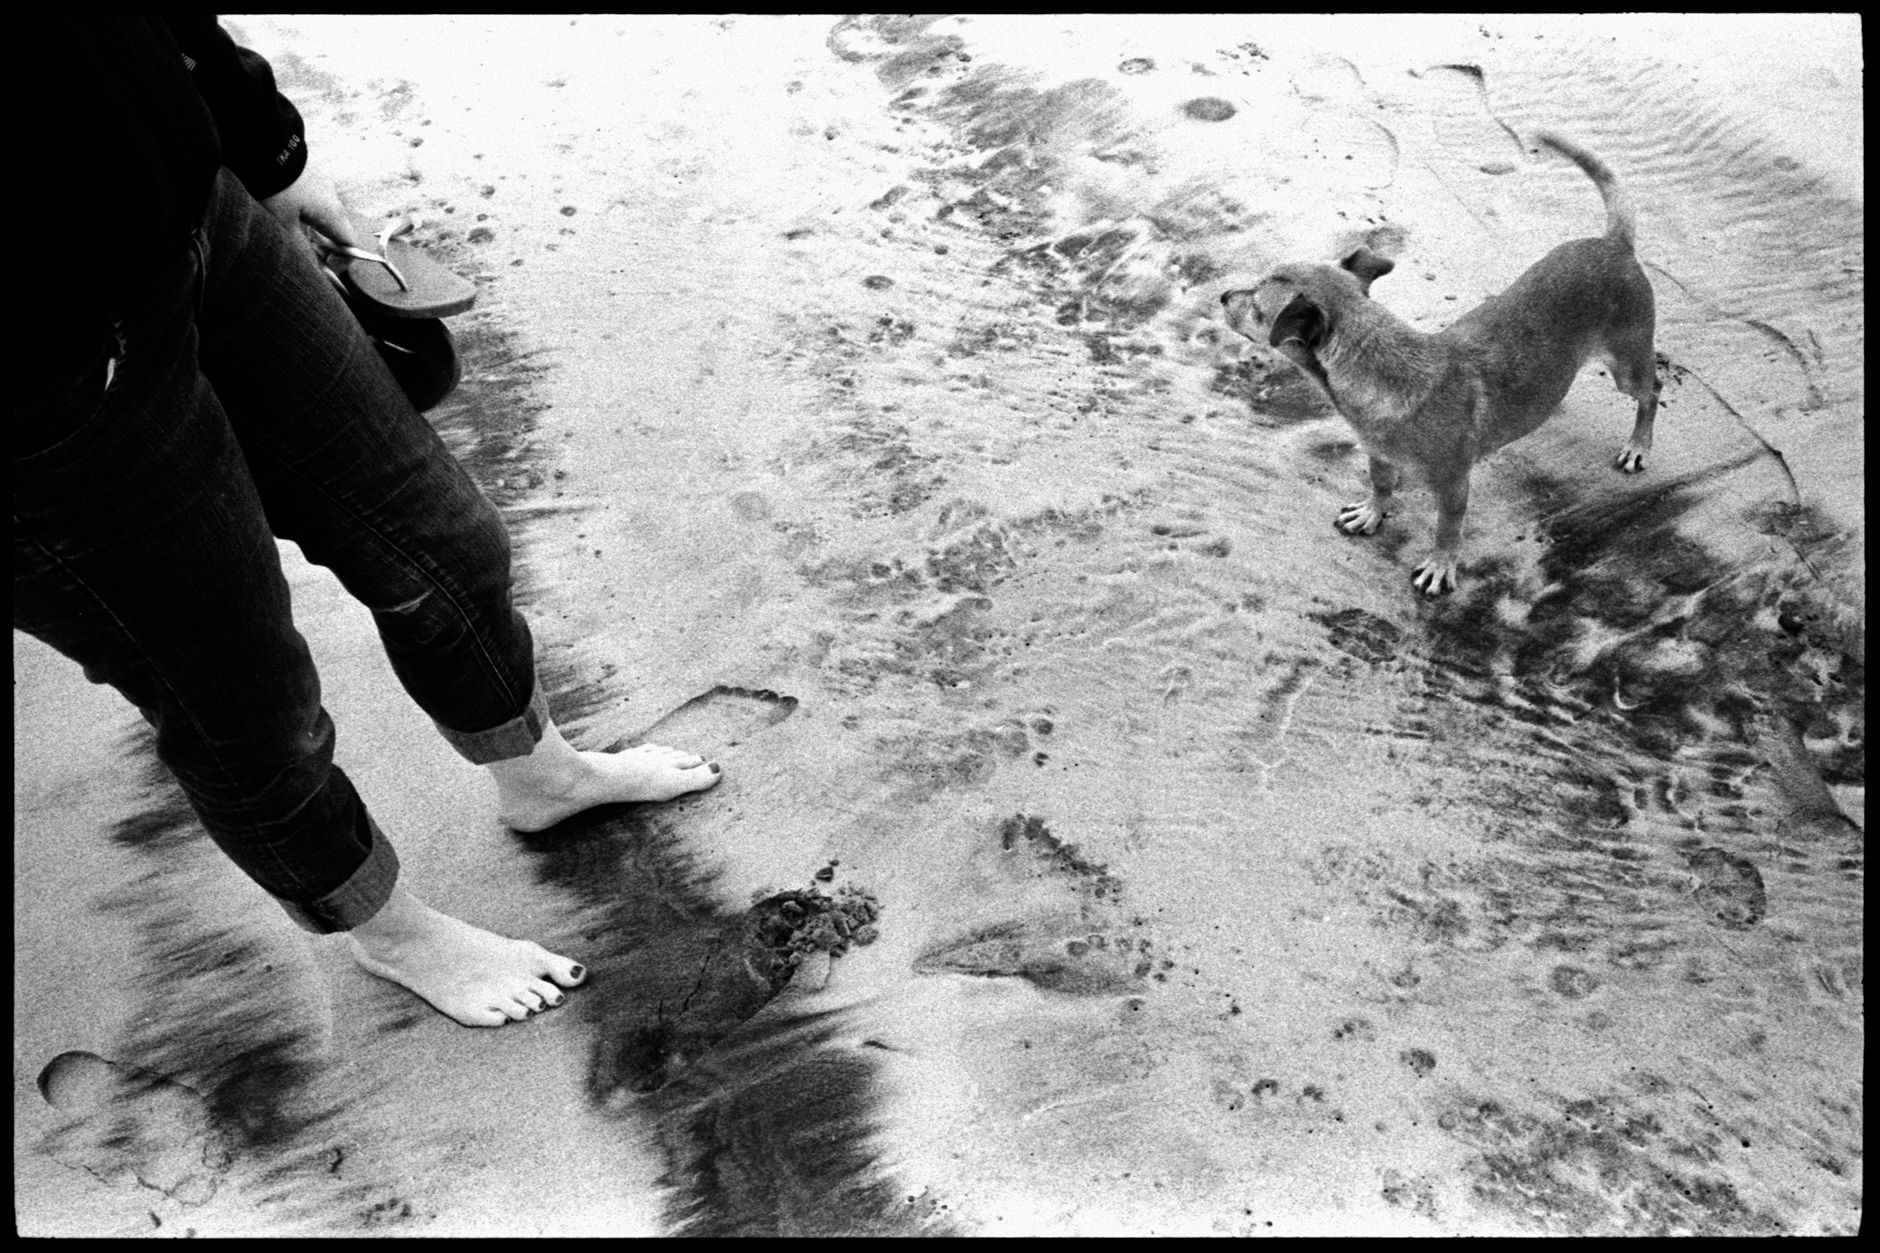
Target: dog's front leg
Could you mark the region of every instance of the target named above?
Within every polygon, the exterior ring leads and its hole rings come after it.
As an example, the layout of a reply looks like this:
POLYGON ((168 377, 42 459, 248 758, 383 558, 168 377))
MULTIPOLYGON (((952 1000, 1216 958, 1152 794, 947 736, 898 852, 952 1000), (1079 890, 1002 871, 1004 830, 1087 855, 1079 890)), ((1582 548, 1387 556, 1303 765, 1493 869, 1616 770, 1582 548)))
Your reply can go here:
POLYGON ((1412 585, 1427 595, 1443 594, 1457 587, 1457 573, 1463 521, 1468 503, 1469 479, 1466 471, 1452 479, 1431 484, 1436 500, 1438 512, 1435 548, 1430 557, 1413 572, 1412 585))
POLYGON ((1346 505, 1335 518, 1335 528, 1349 535, 1368 535, 1374 533, 1385 518, 1390 500, 1398 481, 1398 469, 1393 465, 1371 454, 1369 458, 1369 470, 1372 490, 1369 500, 1346 505))

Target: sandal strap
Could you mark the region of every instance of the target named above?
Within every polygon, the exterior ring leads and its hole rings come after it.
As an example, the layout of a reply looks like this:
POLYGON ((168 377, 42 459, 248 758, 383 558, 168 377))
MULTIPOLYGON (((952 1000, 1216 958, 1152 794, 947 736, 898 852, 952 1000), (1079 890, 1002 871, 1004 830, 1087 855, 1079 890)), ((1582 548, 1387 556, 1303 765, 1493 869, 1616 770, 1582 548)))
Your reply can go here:
POLYGON ((401 291, 410 291, 411 287, 400 271, 387 257, 354 247, 333 243, 329 248, 330 252, 357 260, 372 262, 384 266, 398 284, 401 291))

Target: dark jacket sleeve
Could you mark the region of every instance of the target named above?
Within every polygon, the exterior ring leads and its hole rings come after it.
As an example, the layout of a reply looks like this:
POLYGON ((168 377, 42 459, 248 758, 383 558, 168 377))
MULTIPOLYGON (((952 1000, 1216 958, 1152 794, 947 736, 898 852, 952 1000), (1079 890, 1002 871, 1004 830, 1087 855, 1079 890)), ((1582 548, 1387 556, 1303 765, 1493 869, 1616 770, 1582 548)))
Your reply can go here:
POLYGON ((220 165, 227 164, 258 199, 290 187, 305 167, 306 151, 299 114, 275 90, 272 72, 261 58, 238 48, 212 17, 102 14, 41 7, 8 20, 16 54, 6 77, 16 165, 50 188, 56 246, 14 248, 11 275, 16 289, 33 293, 32 314, 14 331, 16 360, 30 378, 67 380, 109 340, 111 319, 139 296, 147 282, 188 245, 190 233, 200 223, 220 165))
POLYGON ((164 20, 189 69, 194 84, 212 114, 220 138, 222 162, 238 177, 252 196, 261 200, 293 185, 305 167, 307 155, 302 119, 293 105, 277 91, 272 70, 260 55, 237 46, 212 15, 165 15, 164 20))

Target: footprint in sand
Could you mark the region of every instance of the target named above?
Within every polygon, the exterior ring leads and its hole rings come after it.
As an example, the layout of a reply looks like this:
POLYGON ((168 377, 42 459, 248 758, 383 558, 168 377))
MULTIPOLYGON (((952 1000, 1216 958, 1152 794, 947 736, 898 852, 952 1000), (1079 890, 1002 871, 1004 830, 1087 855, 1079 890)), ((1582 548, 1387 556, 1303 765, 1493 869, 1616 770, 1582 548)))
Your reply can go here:
POLYGON ((606 751, 615 751, 644 742, 668 743, 709 758, 729 748, 734 748, 764 729, 784 721, 794 713, 799 703, 797 698, 768 690, 719 685, 677 707, 639 734, 622 739, 606 751))
POLYGON ((190 1087, 137 1067, 115 1063, 85 1051, 69 1051, 54 1058, 38 1076, 38 1088, 47 1102, 74 1120, 47 1137, 42 1147, 55 1160, 71 1168, 85 1170, 112 1186, 152 1188, 185 1205, 200 1205, 212 1198, 231 1158, 212 1124, 206 1101, 190 1087))
POLYGON ((1693 895, 1710 922, 1729 930, 1746 930, 1761 921, 1767 913, 1767 894, 1760 872, 1752 861, 1717 847, 1707 847, 1685 854, 1688 865, 1697 882, 1693 895))
POLYGON ((1111 945, 1108 937, 1073 918, 1005 922, 982 927, 928 950, 916 958, 911 966, 916 974, 961 974, 984 978, 1017 977, 1044 991, 1087 996, 1113 995, 1133 991, 1153 966, 1148 941, 1142 941, 1140 954, 1127 939, 1111 945))
POLYGON ((1394 624, 1362 609, 1355 607, 1332 613, 1313 613, 1306 615, 1328 627, 1329 643, 1342 652, 1374 665, 1395 661, 1405 633, 1394 624))
POLYGON ((1470 63, 1433 65, 1417 76, 1423 86, 1423 107, 1429 111, 1438 142, 1430 157, 1438 169, 1458 173, 1506 161, 1519 162, 1527 156, 1519 139, 1493 110, 1487 73, 1480 67, 1470 63))
POLYGON ((933 946, 915 958, 912 967, 918 974, 960 974, 984 978, 1017 977, 1044 991, 1086 996, 1116 995, 1135 990, 1141 982, 1173 964, 1152 954, 1153 942, 1132 928, 1114 928, 1116 934, 1107 934, 1103 924, 1118 921, 1097 911, 1114 900, 1121 886, 1103 865, 1088 861, 1077 848, 1054 835, 1042 819, 1020 813, 1002 822, 997 835, 1006 871, 1025 883, 1048 879, 1069 888, 1075 910, 1058 908, 978 927, 933 946))

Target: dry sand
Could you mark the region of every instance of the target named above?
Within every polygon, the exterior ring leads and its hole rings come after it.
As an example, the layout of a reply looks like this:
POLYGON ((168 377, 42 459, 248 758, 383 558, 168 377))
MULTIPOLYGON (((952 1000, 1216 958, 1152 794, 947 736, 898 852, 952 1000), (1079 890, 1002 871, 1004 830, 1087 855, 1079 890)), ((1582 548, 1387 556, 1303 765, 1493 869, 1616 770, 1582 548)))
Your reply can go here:
POLYGON ((283 549, 340 734, 339 753, 424 894, 479 924, 540 939, 591 963, 595 985, 553 1015, 492 1033, 461 1030, 297 932, 193 828, 118 698, 16 634, 16 1215, 23 1234, 1707 1232, 1852 1231, 1860 1222, 1864 651, 1862 79, 1856 18, 1282 19, 233 19, 308 115, 310 143, 362 211, 418 213, 424 236, 482 287, 458 328, 468 377, 434 419, 509 517, 558 718, 590 747, 645 733, 717 755, 727 779, 711 794, 518 840, 496 826, 488 790, 397 691, 362 608, 283 549), (1633 189, 1667 365, 1657 455, 1639 479, 1609 472, 1630 405, 1590 369, 1550 425, 1477 469, 1460 595, 1423 603, 1406 582, 1433 520, 1421 491, 1371 541, 1344 540, 1327 523, 1363 482, 1349 430, 1294 377, 1224 330, 1217 295, 1277 261, 1371 240, 1400 258, 1375 295, 1417 325, 1440 326, 1601 215, 1584 177, 1516 141, 1544 124, 1583 138, 1633 189))

